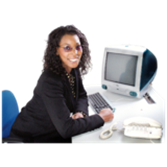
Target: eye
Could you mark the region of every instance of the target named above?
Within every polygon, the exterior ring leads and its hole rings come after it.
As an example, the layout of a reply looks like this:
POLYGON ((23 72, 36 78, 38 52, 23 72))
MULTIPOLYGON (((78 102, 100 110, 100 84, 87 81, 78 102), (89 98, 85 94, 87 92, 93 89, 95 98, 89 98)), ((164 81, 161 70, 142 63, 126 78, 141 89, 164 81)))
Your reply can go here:
POLYGON ((68 46, 65 46, 64 49, 66 50, 70 50, 72 49, 68 46))
POLYGON ((82 50, 82 46, 81 45, 78 45, 77 47, 76 45, 76 49, 77 51, 81 51, 82 50))

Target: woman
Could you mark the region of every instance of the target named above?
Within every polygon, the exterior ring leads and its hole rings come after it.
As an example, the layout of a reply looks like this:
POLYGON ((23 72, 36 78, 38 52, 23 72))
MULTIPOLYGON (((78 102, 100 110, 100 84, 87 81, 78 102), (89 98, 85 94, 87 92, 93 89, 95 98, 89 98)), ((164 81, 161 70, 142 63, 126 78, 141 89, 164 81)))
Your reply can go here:
POLYGON ((90 54, 87 40, 84 34, 75 27, 73 26, 61 26, 50 33, 48 40, 48 44, 45 52, 44 59, 44 68, 42 73, 34 90, 34 94, 32 98, 21 111, 13 124, 10 136, 13 137, 17 137, 21 138, 25 142, 33 142, 38 143, 42 142, 63 143, 67 143, 71 142, 71 137, 94 129, 99 127, 103 125, 104 123, 113 119, 113 112, 109 109, 104 109, 98 114, 88 116, 88 104, 87 95, 82 83, 81 75, 86 74, 88 69, 90 66, 90 54))

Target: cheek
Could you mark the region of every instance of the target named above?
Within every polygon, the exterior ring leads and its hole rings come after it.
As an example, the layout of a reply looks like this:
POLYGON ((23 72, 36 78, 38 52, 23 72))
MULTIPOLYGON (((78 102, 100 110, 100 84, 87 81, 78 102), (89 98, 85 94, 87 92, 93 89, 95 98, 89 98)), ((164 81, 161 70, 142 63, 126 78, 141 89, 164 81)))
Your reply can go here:
POLYGON ((82 52, 78 55, 80 55, 80 59, 83 55, 83 52, 82 52))
POLYGON ((59 57, 60 55, 61 60, 66 59, 68 56, 68 54, 64 52, 59 52, 59 57))
POLYGON ((82 51, 80 58, 80 60, 83 56, 83 53, 82 51))

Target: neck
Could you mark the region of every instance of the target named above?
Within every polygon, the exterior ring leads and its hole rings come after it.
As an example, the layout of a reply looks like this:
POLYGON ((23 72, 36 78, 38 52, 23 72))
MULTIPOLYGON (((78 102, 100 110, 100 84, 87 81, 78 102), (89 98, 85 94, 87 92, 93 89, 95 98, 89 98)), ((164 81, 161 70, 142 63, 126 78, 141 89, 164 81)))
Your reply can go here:
POLYGON ((66 70, 69 75, 71 72, 71 70, 66 70))

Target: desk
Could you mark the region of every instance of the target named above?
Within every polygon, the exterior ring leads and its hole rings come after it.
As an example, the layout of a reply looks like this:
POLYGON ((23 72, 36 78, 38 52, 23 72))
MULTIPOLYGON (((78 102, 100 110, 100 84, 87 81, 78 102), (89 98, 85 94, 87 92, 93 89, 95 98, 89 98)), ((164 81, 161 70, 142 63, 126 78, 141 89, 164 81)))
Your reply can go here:
MULTIPOLYGON (((161 139, 157 140, 151 140, 155 143, 164 143, 165 141, 165 102, 151 86, 150 87, 148 92, 155 102, 155 104, 148 104, 146 100, 144 98, 140 99, 133 98, 120 95, 109 92, 101 88, 101 86, 89 86, 85 87, 86 90, 88 95, 91 94, 98 92, 101 93, 106 100, 112 107, 116 109, 114 115, 114 119, 111 121, 106 123, 101 127, 92 131, 87 132, 73 137, 72 140, 73 143, 150 143, 152 142, 148 139, 139 139, 127 137, 123 135, 123 131, 116 130, 111 137, 105 140, 100 139, 99 136, 102 131, 109 128, 110 127, 112 123, 116 122, 123 123, 124 120, 131 117, 135 117, 139 116, 144 117, 148 117, 154 119, 162 124, 163 130, 163 135, 161 139)), ((89 114, 91 115, 95 114, 94 110, 89 105, 89 114)))

